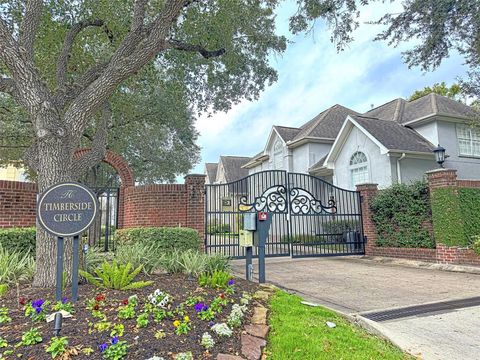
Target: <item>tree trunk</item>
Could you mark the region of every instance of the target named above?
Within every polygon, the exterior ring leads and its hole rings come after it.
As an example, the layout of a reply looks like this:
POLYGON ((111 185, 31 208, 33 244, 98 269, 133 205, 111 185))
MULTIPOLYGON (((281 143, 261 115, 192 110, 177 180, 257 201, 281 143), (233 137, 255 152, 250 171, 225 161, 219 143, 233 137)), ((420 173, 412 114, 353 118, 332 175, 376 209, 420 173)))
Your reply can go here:
MULTIPOLYGON (((39 192, 43 192, 49 187, 57 183, 74 180, 72 177, 72 169, 73 157, 72 144, 64 137, 54 136, 52 135, 39 141, 37 146, 38 156, 38 186, 39 192)), ((33 286, 40 287, 51 287, 55 286, 56 278, 56 257, 57 253, 56 238, 37 227, 36 250, 36 262, 37 266, 33 282, 33 286)), ((67 279, 71 279, 72 251, 72 238, 65 238, 64 269, 67 273, 67 279)))

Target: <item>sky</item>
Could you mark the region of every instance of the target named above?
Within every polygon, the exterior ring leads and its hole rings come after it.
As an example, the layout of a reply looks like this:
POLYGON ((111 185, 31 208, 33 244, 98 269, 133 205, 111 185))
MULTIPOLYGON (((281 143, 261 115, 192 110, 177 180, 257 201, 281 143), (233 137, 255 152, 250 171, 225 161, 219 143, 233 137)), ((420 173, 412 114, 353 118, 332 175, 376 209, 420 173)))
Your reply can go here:
POLYGON ((416 90, 444 81, 449 85, 465 74, 466 68, 461 57, 455 54, 445 60, 439 68, 432 72, 422 72, 420 68, 409 69, 403 62, 401 52, 412 46, 413 42, 404 44, 397 48, 390 46, 385 42, 374 42, 373 38, 383 28, 377 25, 362 24, 368 21, 377 20, 383 13, 401 11, 401 5, 376 3, 364 9, 360 17, 361 26, 354 34, 354 41, 342 53, 337 53, 335 46, 330 41, 330 34, 324 23, 318 21, 312 34, 303 34, 295 36, 288 32, 288 17, 296 11, 293 1, 283 5, 277 12, 277 32, 287 37, 291 42, 283 54, 270 57, 271 65, 278 71, 278 81, 263 92, 255 102, 243 101, 226 113, 217 113, 210 117, 199 117, 196 122, 196 127, 200 134, 198 143, 201 147, 201 162, 195 166, 191 173, 204 173, 204 162, 217 162, 220 155, 252 156, 263 150, 272 125, 299 127, 324 110, 336 104, 340 104, 359 112, 363 112, 399 97, 408 97, 416 90))

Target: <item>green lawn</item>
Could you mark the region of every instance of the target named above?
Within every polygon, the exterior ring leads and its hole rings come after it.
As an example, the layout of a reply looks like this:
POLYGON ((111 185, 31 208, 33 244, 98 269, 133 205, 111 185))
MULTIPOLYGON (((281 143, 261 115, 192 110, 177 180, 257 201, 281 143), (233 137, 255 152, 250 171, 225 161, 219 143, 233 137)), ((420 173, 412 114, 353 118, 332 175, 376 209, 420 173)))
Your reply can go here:
POLYGON ((350 323, 336 313, 321 307, 312 307, 301 304, 302 299, 297 296, 291 295, 279 290, 270 301, 270 309, 269 324, 271 328, 266 351, 267 359, 295 359, 302 360, 343 359, 347 360, 360 359, 373 360, 382 359, 413 359, 383 339, 370 335, 360 328, 350 323), (334 323, 338 326, 332 329, 326 325, 327 320, 334 323))

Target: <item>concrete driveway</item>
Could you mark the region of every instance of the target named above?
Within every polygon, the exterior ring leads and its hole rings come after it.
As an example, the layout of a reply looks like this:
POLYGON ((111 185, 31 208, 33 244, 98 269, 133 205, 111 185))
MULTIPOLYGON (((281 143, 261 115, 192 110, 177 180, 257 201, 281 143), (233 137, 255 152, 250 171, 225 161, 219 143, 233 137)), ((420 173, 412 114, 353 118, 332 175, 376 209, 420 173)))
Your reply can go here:
MULTIPOLYGON (((467 301, 465 306, 458 306, 452 309, 435 310, 437 303, 460 299, 468 299, 480 296, 480 275, 409 267, 380 263, 357 257, 337 257, 304 259, 274 258, 267 259, 266 275, 267 281, 299 294, 307 300, 321 304, 347 314, 360 317, 405 350, 424 359, 443 360, 458 360, 480 359, 480 306, 473 306, 467 301), (428 311, 411 316, 399 315, 399 318, 375 321, 364 319, 371 313, 376 313, 382 310, 393 310, 386 313, 409 313, 401 309, 413 306, 433 303, 433 307, 428 311)), ((239 276, 244 276, 244 261, 234 261, 234 270, 239 276)))

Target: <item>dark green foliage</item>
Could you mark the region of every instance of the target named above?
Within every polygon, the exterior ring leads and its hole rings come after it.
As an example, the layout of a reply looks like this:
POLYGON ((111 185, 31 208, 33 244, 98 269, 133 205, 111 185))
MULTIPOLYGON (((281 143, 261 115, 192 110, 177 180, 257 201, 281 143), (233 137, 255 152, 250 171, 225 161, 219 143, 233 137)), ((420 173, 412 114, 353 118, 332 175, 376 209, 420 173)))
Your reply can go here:
POLYGON ((33 256, 35 255, 35 251, 36 231, 35 227, 26 227, 22 228, 12 228, 0 229, 0 245, 6 250, 10 252, 18 252, 24 254, 28 253, 33 256))
POLYGON ((432 191, 431 198, 432 218, 433 222, 434 234, 437 243, 444 244, 448 246, 464 246, 468 244, 463 230, 464 220, 462 216, 460 203, 455 189, 446 187, 447 188, 439 188, 432 191))
POLYGON ((370 204, 372 212, 372 219, 375 224, 378 235, 376 246, 395 247, 420 248, 435 248, 435 242, 428 230, 424 228, 423 224, 428 223, 431 219, 428 189, 425 182, 417 182, 411 185, 397 184, 387 189, 380 191, 370 204))
POLYGON ((150 244, 154 243, 158 246, 158 250, 162 252, 170 252, 174 250, 183 251, 190 250, 198 250, 200 247, 201 239, 197 231, 189 228, 184 228, 178 227, 174 228, 164 227, 143 227, 141 228, 120 229, 116 231, 116 239, 119 244, 125 244, 139 242, 150 244))
POLYGON ((80 270, 80 274, 90 283, 98 287, 120 290, 127 290, 136 289, 151 285, 153 281, 141 281, 133 282, 142 269, 141 265, 134 270, 131 263, 119 265, 115 260, 111 264, 105 261, 100 268, 95 269, 95 274, 98 278, 91 274, 80 270))
POLYGON ((214 220, 210 221, 207 227, 207 233, 209 234, 226 233, 230 232, 230 224, 224 224, 220 222, 222 221, 214 219, 216 220, 214 220))
POLYGON ((460 209, 464 227, 464 232, 466 240, 469 244, 473 243, 474 237, 480 234, 480 189, 466 188, 459 188, 458 191, 460 209))

